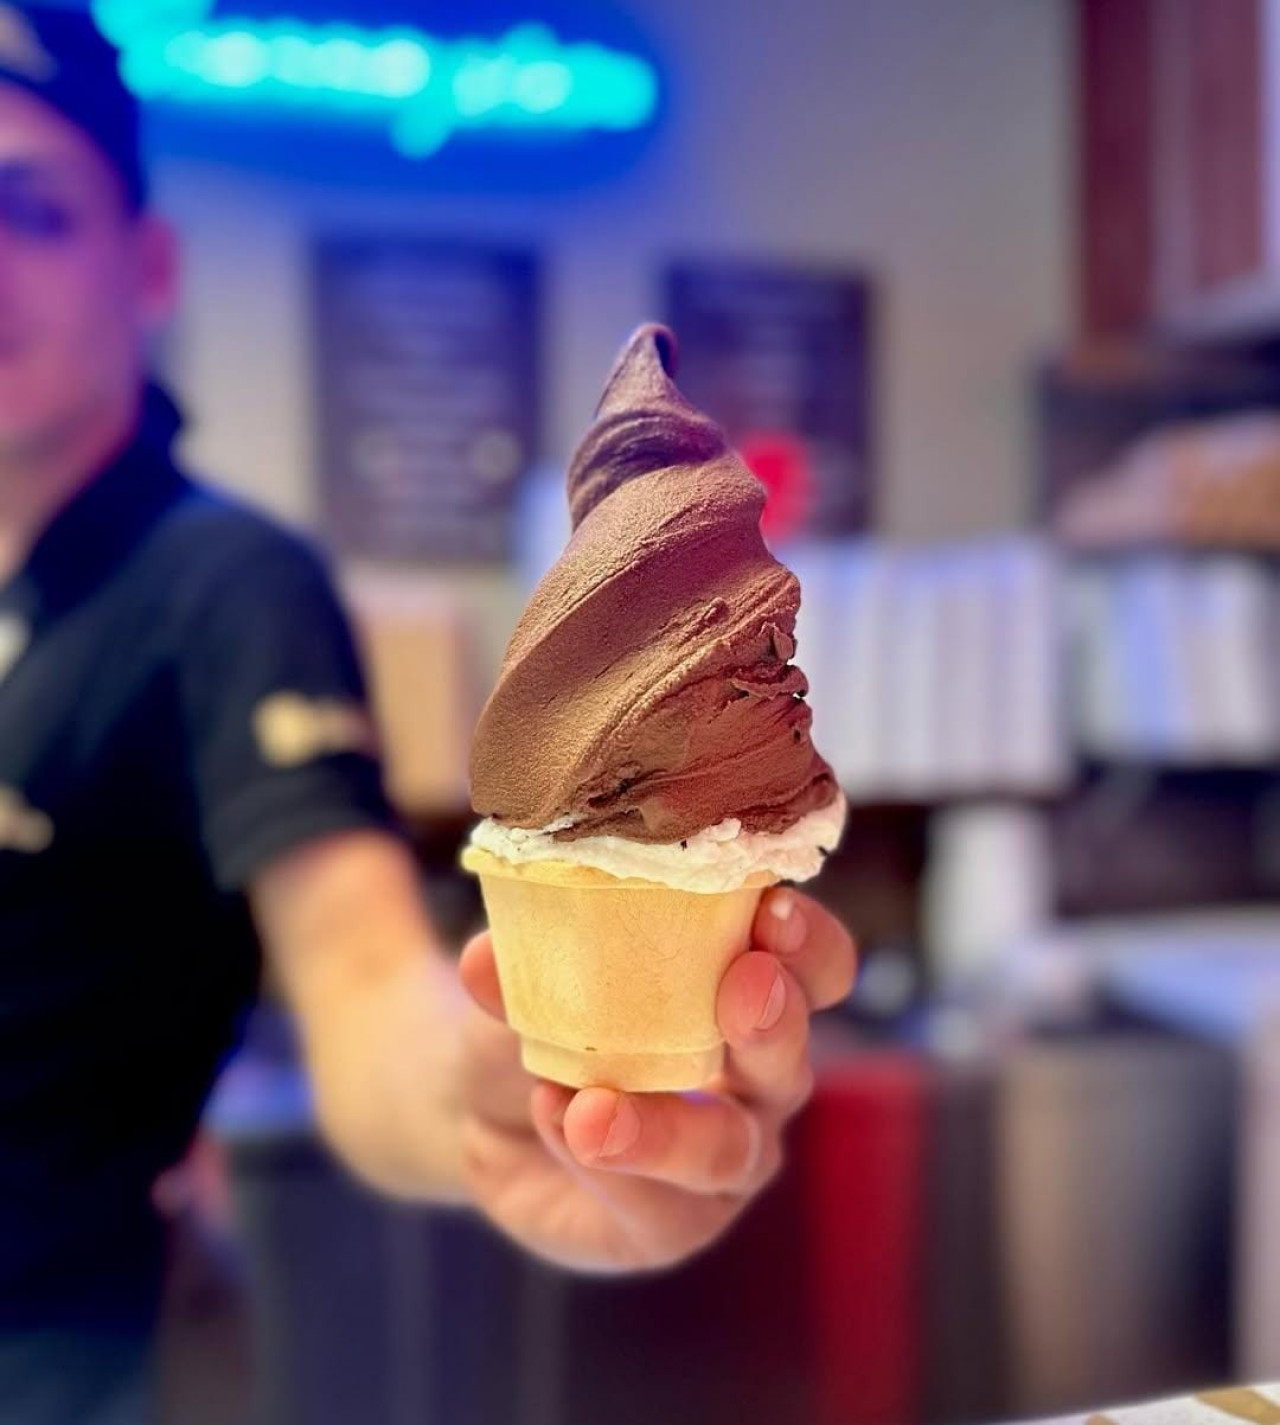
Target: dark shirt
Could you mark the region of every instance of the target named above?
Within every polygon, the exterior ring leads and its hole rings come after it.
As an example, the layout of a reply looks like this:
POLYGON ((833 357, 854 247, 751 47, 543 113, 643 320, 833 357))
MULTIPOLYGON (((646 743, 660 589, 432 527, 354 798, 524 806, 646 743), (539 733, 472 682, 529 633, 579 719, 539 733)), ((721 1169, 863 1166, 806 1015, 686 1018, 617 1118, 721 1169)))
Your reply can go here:
POLYGON ((192 483, 176 470, 169 455, 177 414, 154 390, 138 440, 56 516, 13 581, 0 588, 0 1326, 143 1318, 153 1309, 159 1270, 159 1232, 148 1203, 151 1183, 189 1144, 206 1096, 256 990, 261 960, 243 892, 254 874, 284 852, 330 832, 391 825, 365 711, 365 691, 352 639, 323 565, 310 548, 257 515, 192 483))

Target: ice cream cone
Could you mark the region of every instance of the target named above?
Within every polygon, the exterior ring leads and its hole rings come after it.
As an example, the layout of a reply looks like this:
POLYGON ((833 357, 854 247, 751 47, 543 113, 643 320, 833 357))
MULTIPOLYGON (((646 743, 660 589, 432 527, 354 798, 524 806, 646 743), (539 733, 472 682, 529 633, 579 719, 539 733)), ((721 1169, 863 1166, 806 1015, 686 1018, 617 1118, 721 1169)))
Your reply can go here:
POLYGON ((723 1068, 724 1048, 715 1015, 717 990, 726 967, 749 943, 750 929, 762 891, 773 879, 763 872, 736 890, 712 894, 683 890, 645 880, 616 878, 596 869, 563 861, 509 862, 472 846, 463 851, 463 865, 479 877, 493 939, 507 1019, 522 1039, 522 1063, 530 1073, 574 1087, 601 1085, 628 1091, 674 1091, 701 1088, 723 1068))

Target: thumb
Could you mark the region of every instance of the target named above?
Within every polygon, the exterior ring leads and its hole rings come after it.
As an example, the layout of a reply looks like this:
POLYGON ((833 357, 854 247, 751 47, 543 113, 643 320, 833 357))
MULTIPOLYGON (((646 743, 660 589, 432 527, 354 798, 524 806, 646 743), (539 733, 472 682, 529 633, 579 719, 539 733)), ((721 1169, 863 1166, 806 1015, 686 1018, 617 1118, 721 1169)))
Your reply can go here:
POLYGON ((493 1017, 505 1021, 505 1013, 492 943, 491 935, 486 931, 472 938, 463 949, 458 966, 459 979, 467 992, 480 1008, 493 1017))

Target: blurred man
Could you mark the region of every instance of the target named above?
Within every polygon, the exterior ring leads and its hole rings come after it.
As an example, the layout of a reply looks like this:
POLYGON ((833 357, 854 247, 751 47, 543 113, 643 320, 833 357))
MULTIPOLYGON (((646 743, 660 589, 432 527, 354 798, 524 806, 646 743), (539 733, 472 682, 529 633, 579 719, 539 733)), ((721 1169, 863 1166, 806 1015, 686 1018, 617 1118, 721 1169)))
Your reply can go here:
POLYGON ((147 1353, 162 1265, 162 1238, 150 1205, 153 1182, 188 1149, 206 1094, 254 994, 264 953, 297 1016, 324 1134, 356 1174, 403 1197, 470 1202, 527 1249, 577 1271, 630 1271, 679 1261, 717 1237, 778 1167, 782 1127, 808 1094, 808 1014, 846 994, 854 961, 848 935, 813 903, 785 890, 766 900, 756 926, 757 946, 726 974, 717 1009, 732 1052, 723 1093, 694 1098, 571 1091, 526 1077, 504 1020, 488 938, 471 943, 459 969, 444 954, 421 905, 417 874, 385 804, 357 657, 325 572, 310 549, 260 518, 188 481, 170 458, 180 418, 145 375, 148 338, 172 313, 177 285, 173 237, 147 208, 134 105, 117 78, 114 54, 82 16, 0 4, 0 1419, 31 1424, 145 1419, 147 1353))

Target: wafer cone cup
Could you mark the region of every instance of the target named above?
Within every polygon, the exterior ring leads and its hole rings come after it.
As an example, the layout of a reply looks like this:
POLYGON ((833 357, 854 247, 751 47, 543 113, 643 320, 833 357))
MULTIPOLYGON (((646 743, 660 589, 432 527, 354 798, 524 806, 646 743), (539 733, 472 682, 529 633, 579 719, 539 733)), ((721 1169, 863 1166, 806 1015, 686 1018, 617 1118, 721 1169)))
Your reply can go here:
POLYGON ((530 1073, 574 1087, 601 1085, 628 1091, 674 1091, 701 1088, 722 1069, 725 1051, 714 1013, 719 983, 730 961, 746 947, 759 898, 773 877, 761 873, 736 890, 712 894, 687 891, 640 879, 619 879, 593 868, 557 861, 514 864, 471 846, 462 854, 463 865, 480 879, 508 1022, 521 1038, 523 1064, 530 1073))

